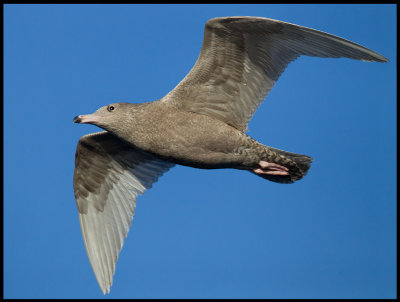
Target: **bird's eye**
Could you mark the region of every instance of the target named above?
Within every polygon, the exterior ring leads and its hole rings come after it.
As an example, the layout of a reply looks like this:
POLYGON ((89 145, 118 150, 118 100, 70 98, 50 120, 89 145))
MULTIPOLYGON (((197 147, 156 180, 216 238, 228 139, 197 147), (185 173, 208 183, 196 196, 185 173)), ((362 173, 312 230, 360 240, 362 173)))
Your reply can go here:
POLYGON ((114 106, 109 106, 108 108, 108 112, 109 110, 110 112, 114 110, 114 106))

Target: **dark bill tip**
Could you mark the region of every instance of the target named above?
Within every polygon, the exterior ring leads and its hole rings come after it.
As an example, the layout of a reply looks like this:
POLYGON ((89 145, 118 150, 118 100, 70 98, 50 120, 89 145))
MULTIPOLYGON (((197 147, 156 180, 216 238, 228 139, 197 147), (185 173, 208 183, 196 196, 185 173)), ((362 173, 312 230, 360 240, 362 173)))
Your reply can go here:
POLYGON ((73 123, 80 123, 81 121, 81 119, 79 115, 73 118, 73 123))

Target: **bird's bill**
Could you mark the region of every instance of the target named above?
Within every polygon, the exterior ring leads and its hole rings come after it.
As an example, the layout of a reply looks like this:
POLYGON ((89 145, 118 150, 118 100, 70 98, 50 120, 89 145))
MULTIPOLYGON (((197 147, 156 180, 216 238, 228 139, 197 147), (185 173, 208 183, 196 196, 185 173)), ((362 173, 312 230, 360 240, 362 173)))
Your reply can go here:
POLYGON ((87 115, 79 115, 75 117, 74 116, 73 122, 76 123, 94 123, 99 121, 99 116, 97 116, 93 114, 89 114, 87 115))

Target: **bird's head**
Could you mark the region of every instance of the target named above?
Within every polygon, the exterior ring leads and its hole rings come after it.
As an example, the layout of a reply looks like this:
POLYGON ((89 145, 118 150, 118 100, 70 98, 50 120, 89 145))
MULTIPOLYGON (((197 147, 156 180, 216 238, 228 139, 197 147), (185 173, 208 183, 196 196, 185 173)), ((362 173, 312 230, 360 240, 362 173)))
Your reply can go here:
POLYGON ((126 103, 112 103, 114 104, 107 105, 100 108, 92 114, 83 115, 79 115, 73 118, 73 122, 83 124, 92 124, 104 129, 108 131, 114 132, 118 129, 125 128, 127 123, 134 118, 134 114, 138 108, 138 104, 126 103))

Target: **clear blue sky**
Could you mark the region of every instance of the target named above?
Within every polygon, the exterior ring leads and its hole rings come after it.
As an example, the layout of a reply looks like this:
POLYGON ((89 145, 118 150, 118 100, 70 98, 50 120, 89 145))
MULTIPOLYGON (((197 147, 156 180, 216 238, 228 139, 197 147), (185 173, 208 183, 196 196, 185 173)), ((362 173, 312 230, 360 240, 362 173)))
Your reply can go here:
POLYGON ((94 126, 72 124, 75 115, 89 113, 106 104, 122 101, 135 102, 151 101, 163 97, 184 77, 196 61, 201 47, 205 22, 212 17, 239 15, 268 17, 325 31, 359 43, 386 56, 391 62, 384 64, 339 59, 301 58, 290 65, 249 124, 250 135, 266 145, 311 156, 315 159, 309 173, 303 180, 291 185, 274 184, 247 172, 235 170, 201 170, 178 166, 169 171, 144 195, 139 197, 134 221, 118 261, 111 291, 105 298, 395 298, 396 292, 396 5, 5 5, 4 13, 4 298, 103 298, 90 266, 83 243, 72 185, 76 144, 82 135, 100 130, 94 126))

